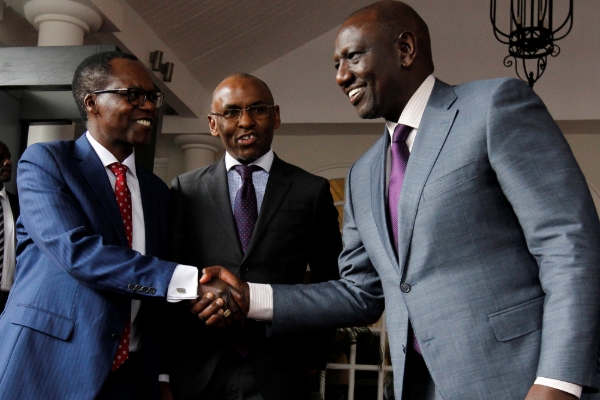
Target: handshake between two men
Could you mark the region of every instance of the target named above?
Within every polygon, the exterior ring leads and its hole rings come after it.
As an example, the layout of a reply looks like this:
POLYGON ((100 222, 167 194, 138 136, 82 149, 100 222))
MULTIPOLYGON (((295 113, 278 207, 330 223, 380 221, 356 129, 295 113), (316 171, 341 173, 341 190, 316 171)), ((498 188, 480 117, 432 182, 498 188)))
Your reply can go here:
POLYGON ((245 317, 248 313, 250 305, 250 292, 248 283, 241 280, 225 268, 218 266, 204 268, 202 271, 202 276, 199 281, 198 290, 198 298, 191 301, 191 312, 204 321, 207 326, 224 327, 230 324, 234 321, 238 321, 245 317))

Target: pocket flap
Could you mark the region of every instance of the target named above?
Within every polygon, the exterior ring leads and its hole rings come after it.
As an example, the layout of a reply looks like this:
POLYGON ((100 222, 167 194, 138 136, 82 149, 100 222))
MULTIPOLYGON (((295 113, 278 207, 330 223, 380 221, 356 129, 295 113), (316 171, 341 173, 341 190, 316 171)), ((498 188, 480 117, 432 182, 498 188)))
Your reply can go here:
POLYGON ((543 311, 545 296, 543 296, 533 300, 520 304, 498 312, 488 315, 488 317, 494 331, 496 339, 500 341, 507 341, 534 331, 538 330, 542 328, 543 311))
POLYGON ((62 340, 67 340, 70 336, 74 328, 74 321, 65 317, 32 306, 20 304, 12 316, 11 323, 33 329, 55 337, 62 340))

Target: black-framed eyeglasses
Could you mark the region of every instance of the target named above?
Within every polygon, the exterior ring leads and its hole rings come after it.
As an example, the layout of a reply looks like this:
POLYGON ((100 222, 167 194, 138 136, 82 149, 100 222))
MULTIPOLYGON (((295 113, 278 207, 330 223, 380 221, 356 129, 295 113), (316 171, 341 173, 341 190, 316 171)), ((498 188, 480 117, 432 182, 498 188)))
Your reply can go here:
POLYGON ((221 112, 211 112, 209 115, 221 116, 227 120, 232 121, 240 121, 243 111, 246 111, 251 118, 256 119, 266 118, 269 114, 269 109, 276 106, 272 105, 256 105, 243 109, 235 109, 237 108, 226 109, 221 112))
POLYGON ((158 91, 148 92, 142 89, 138 88, 120 88, 114 89, 99 90, 91 92, 92 94, 113 93, 117 93, 127 97, 128 102, 133 105, 140 107, 144 105, 147 100, 154 104, 154 106, 156 109, 160 108, 163 104, 164 98, 164 94, 158 91))

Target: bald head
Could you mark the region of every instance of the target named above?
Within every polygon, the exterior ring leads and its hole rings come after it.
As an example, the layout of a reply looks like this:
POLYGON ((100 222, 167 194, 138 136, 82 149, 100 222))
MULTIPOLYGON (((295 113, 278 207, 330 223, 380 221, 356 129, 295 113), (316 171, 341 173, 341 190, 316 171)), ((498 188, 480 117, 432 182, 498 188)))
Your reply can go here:
POLYGON ((252 82, 253 84, 262 86, 265 90, 265 92, 270 100, 269 105, 274 104, 274 100, 270 89, 266 83, 260 79, 250 74, 243 72, 237 72, 232 74, 227 77, 217 86, 213 92, 212 102, 214 103, 216 98, 218 98, 221 91, 225 89, 226 90, 232 86, 238 86, 241 82, 245 81, 252 82))

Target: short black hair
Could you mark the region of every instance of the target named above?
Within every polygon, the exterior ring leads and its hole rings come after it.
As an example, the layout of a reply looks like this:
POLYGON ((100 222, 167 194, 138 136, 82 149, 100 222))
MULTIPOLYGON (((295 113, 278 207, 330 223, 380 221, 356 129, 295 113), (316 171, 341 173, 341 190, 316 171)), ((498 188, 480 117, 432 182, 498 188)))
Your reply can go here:
POLYGON ((126 59, 138 61, 138 58, 134 55, 119 51, 108 51, 94 54, 88 57, 81 62, 75 71, 72 83, 72 90, 73 96, 83 121, 87 124, 87 112, 84 103, 86 95, 96 90, 100 90, 104 88, 111 75, 110 62, 115 59, 126 59))

